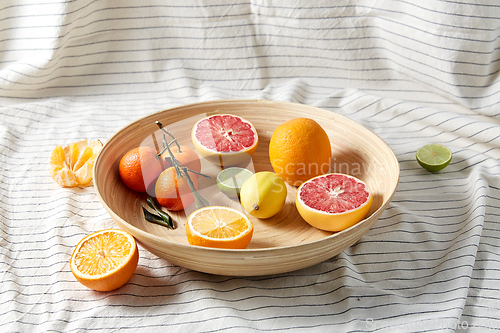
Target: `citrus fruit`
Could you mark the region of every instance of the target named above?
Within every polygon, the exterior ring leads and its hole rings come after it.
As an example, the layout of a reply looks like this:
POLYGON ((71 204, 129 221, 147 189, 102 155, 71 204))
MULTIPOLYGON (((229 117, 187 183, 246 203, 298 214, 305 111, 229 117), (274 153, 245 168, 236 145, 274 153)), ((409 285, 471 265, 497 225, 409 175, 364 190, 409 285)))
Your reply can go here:
POLYGON ((298 188, 296 195, 296 206, 299 213, 306 222, 319 229, 330 231, 340 231, 350 227, 362 220, 368 213, 371 207, 373 199, 373 194, 367 185, 360 180, 354 177, 342 174, 333 173, 315 177, 304 183, 298 188))
POLYGON ((64 187, 84 186, 89 184, 93 177, 93 166, 97 157, 103 146, 99 140, 89 140, 85 139, 71 144, 63 148, 61 145, 56 146, 52 152, 50 157, 51 175, 55 182, 64 187))
POLYGON ((419 148, 416 153, 416 158, 419 164, 425 169, 431 172, 436 172, 441 170, 445 168, 450 162, 452 158, 452 153, 450 149, 440 144, 428 144, 419 148))
POLYGON ((147 146, 142 146, 133 149, 126 153, 121 159, 119 165, 119 175, 126 186, 135 191, 140 192, 146 192, 150 185, 154 182, 157 177, 164 169, 164 164, 158 156, 156 150, 147 146))
POLYGON ((271 217, 277 214, 283 208, 287 194, 287 189, 282 177, 272 172, 265 171, 263 172, 257 172, 246 181, 243 185, 240 192, 240 200, 243 207, 249 214, 255 217, 263 219, 271 217))
POLYGON ((215 164, 223 166, 233 166, 249 160, 257 148, 258 140, 258 135, 253 125, 248 121, 238 116, 227 114, 220 114, 206 117, 200 120, 193 126, 192 133, 192 140, 195 148, 201 156, 215 164))
POLYGON ((330 168, 331 154, 331 147, 329 137, 322 127, 314 120, 307 118, 296 118, 287 121, 279 125, 274 131, 271 138, 269 146, 269 153, 270 161, 274 171, 283 178, 285 182, 295 186, 298 186, 309 179, 322 174, 328 173, 330 168))
POLYGON ((253 225, 248 217, 243 213, 233 208, 216 206, 209 206, 197 210, 190 214, 186 223, 186 233, 189 244, 207 247, 234 249, 245 249, 249 244, 253 235, 253 225))
POLYGON ((221 171, 217 177, 217 184, 219 189, 229 197, 238 197, 240 193, 241 187, 245 181, 249 179, 253 174, 253 172, 247 169, 238 167, 231 167, 221 171))
MULTIPOLYGON (((199 157, 195 151, 189 147, 182 145, 178 146, 173 144, 170 149, 174 157, 182 166, 186 167, 192 171, 200 173, 201 171, 201 162, 199 157)), ((162 156, 170 165, 174 164, 168 161, 171 161, 171 157, 168 151, 165 151, 162 156)))
POLYGON ((135 272, 138 262, 139 257, 137 245, 133 236, 125 231, 117 229, 106 229, 87 235, 78 243, 73 252, 70 261, 70 267, 73 274, 77 280, 85 286, 92 289, 100 291, 110 291, 118 288, 124 285, 131 277, 135 272))
MULTIPOLYGON (((178 175, 174 167, 169 167, 162 172, 158 177, 155 186, 155 195, 159 204, 169 210, 174 211, 178 211, 182 210, 190 205, 194 202, 194 196, 189 185, 186 175, 178 175)), ((196 190, 198 189, 198 184, 197 177, 195 177, 193 173, 190 173, 190 177, 196 190)))

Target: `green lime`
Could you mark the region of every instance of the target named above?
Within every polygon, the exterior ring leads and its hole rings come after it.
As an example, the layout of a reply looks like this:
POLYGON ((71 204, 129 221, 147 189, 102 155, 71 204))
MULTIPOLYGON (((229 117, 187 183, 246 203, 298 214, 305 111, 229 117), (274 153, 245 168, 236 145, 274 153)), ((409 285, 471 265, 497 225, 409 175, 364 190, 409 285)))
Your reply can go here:
POLYGON ((231 167, 221 171, 217 177, 217 184, 220 190, 228 196, 231 197, 238 197, 242 186, 244 182, 250 178, 253 174, 253 172, 247 169, 238 167, 231 167))
POLYGON ((452 158, 452 154, 451 150, 444 146, 440 144, 428 144, 419 148, 416 153, 416 158, 419 164, 425 169, 431 172, 436 172, 441 170, 447 166, 450 162, 452 158))

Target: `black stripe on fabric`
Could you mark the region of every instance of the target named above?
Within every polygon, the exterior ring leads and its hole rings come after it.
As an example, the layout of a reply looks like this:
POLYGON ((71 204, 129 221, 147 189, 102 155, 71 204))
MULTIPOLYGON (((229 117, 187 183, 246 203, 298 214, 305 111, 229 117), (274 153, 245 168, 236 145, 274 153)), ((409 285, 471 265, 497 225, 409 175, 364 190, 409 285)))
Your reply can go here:
MULTIPOLYGON (((370 298, 374 299, 382 297, 390 297, 402 299, 406 298, 392 294, 374 294, 370 295, 362 294, 356 294, 327 302, 315 302, 314 304, 266 305, 261 305, 240 309, 241 312, 250 312, 273 308, 306 308, 310 306, 319 307, 336 305, 340 304, 349 299, 366 298, 370 298)), ((193 300, 170 302, 167 306, 175 307, 191 305, 203 301, 210 300, 214 301, 221 300, 229 304, 240 303, 253 299, 263 298, 274 299, 293 299, 297 297, 311 297, 302 295, 284 296, 255 295, 236 299, 226 299, 215 297, 200 297, 193 300)), ((125 296, 137 298, 157 298, 166 296, 145 296, 136 294, 124 293, 115 293, 115 294, 90 300, 86 299, 70 298, 66 300, 61 300, 53 302, 43 302, 53 305, 66 301, 71 302, 80 302, 90 304, 106 300, 125 296)), ((106 304, 105 307, 121 307, 134 308, 161 307, 166 304, 157 303, 149 303, 139 304, 135 303, 123 304, 106 304)), ((223 308, 230 309, 237 309, 230 306, 213 306, 195 310, 189 310, 172 314, 177 316, 201 312, 208 310, 223 308)), ((455 301, 465 299, 464 296, 435 301, 417 302, 417 304, 427 304, 425 305, 454 303, 455 301)), ((403 301, 399 302, 394 301, 390 303, 380 303, 364 307, 368 309, 384 306, 392 306, 406 304, 412 304, 403 301)), ((24 302, 16 299, 1 303, 4 304, 13 303, 33 306, 40 303, 32 303, 24 302)), ((321 295, 321 297, 333 294, 334 291, 321 295)), ((85 293, 89 289, 80 289, 85 293)), ((320 297, 315 294, 313 298, 320 297)), ((127 285, 133 285, 130 281, 127 285)), ((360 286, 348 286, 352 288, 360 286)), ((75 294, 80 290, 74 290, 75 294)), ((350 311, 348 309, 343 311, 350 311)), ((342 314, 342 312, 335 314, 342 314)))
MULTIPOLYGON (((199 319, 181 322, 156 324, 136 325, 133 327, 127 326, 117 327, 113 327, 113 329, 123 330, 128 329, 175 326, 180 325, 191 325, 189 326, 204 324, 221 319, 226 319, 231 318, 241 320, 248 323, 254 322, 271 321, 302 318, 304 319, 311 318, 321 318, 335 316, 345 315, 354 310, 367 310, 375 307, 353 307, 341 312, 332 313, 307 315, 292 315, 270 316, 262 318, 247 318, 234 315, 217 316, 212 316, 208 319, 199 319)), ((345 321, 338 321, 334 323, 293 325, 288 327, 271 328, 267 329, 256 329, 259 331, 275 331, 287 329, 296 329, 326 327, 334 327, 352 322, 358 319, 352 319, 345 321)), ((255 327, 242 325, 223 327, 223 330, 231 330, 235 328, 239 329, 244 328, 256 330, 255 327)), ((404 315, 393 315, 391 316, 376 319, 380 321, 401 317, 404 315)), ((422 310, 420 311, 411 313, 410 315, 425 314, 430 314, 435 312, 422 310)), ((102 330, 108 328, 107 326, 99 327, 95 326, 91 326, 91 330, 102 330)), ((446 311, 459 310, 459 307, 449 307, 446 311)), ((228 310, 238 311, 238 309, 229 307, 224 307, 221 309, 230 309, 228 310)), ((386 327, 393 327, 399 325, 392 325, 386 327)), ((93 316, 90 318, 100 318, 99 316, 95 317, 93 316)), ((219 328, 213 332, 220 331, 220 328, 219 328)), ((209 331, 203 330, 203 332, 211 332, 209 331)), ((450 317, 448 318, 457 319, 454 317, 450 317)), ((26 325, 31 323, 25 322, 26 325)), ((78 328, 74 330, 80 330, 78 328)))
MULTIPOLYGON (((108 72, 90 73, 59 76, 52 77, 48 80, 30 83, 17 82, 8 80, 0 77, 1 80, 14 84, 22 86, 36 86, 46 84, 52 81, 58 81, 61 79, 70 78, 72 79, 84 77, 105 76, 112 76, 161 73, 176 72, 182 68, 168 68, 168 69, 128 72, 108 72)), ((263 70, 275 70, 273 69, 282 70, 303 68, 329 70, 346 70, 341 67, 323 66, 281 66, 275 65, 273 66, 264 66, 259 68, 263 70)), ((251 71, 254 69, 249 67, 247 68, 203 69, 204 68, 183 68, 182 70, 196 72, 208 72, 231 71, 251 71)), ((362 72, 366 73, 367 71, 378 72, 378 71, 385 72, 398 72, 396 69, 388 67, 379 67, 381 68, 361 69, 350 69, 350 72, 362 72)), ((498 74, 500 70, 486 74, 469 74, 447 73, 448 74, 469 76, 472 77, 486 77, 498 74)), ((24 74, 7 68, 6 70, 16 74, 24 76, 24 74)), ((54 86, 49 88, 52 89, 60 88, 62 86, 54 86)), ((421 72, 417 72, 413 67, 412 71, 422 74, 421 72)), ((482 87, 487 87, 491 84, 487 84, 482 87)), ((5 89, 9 91, 15 89, 5 89)), ((441 82, 448 84, 447 82, 443 81, 441 82)), ((476 88, 481 86, 475 85, 476 88)), ((22 89, 18 89, 15 91, 19 91, 22 89)), ((51 74, 46 75, 51 77, 51 74)), ((454 86, 459 87, 459 85, 455 85, 454 86)))
MULTIPOLYGON (((163 98, 168 99, 173 107, 178 105, 171 102, 176 100, 182 103, 190 96, 178 96, 174 95, 165 97, 165 92, 177 92, 180 90, 196 89, 196 87, 184 85, 180 87, 158 90, 150 90, 142 92, 115 92, 107 94, 100 94, 68 95, 55 95, 51 98, 58 99, 62 99, 74 102, 78 102, 80 98, 89 97, 93 97, 92 103, 103 102, 100 100, 95 100, 95 97, 102 97, 106 96, 105 103, 121 103, 133 101, 141 101, 137 98, 131 99, 130 95, 143 95, 146 97, 151 94, 160 94, 163 98), (128 98, 113 99, 109 97, 117 97, 124 96, 128 98)), ((266 96, 275 96, 277 93, 268 93, 260 88, 235 88, 230 86, 222 88, 212 86, 210 91, 202 93, 196 97, 201 99, 205 99, 212 96, 213 92, 223 95, 222 99, 250 98, 243 93, 261 93, 265 94, 262 98, 266 99, 266 96)), ((16 96, 0 96, 15 100, 32 101, 38 101, 40 97, 32 96, 26 96, 22 97, 16 96)), ((404 92, 405 90, 393 90, 369 88, 364 90, 367 92, 382 93, 392 92, 393 93, 404 92)), ((337 87, 329 87, 330 93, 335 90, 340 91, 346 87, 340 85, 337 87)), ((282 86, 270 86, 269 89, 282 91, 287 85, 282 86)), ((320 90, 324 90, 325 86, 314 86, 307 82, 307 86, 320 90)), ((323 106, 324 108, 339 109, 339 107, 323 106)), ((428 91, 418 91, 421 93, 431 93, 428 91)), ((277 97, 267 97, 267 99, 277 99, 277 97)), ((445 105, 452 105, 449 103, 442 103, 445 105)), ((409 90, 406 92, 414 92, 414 90, 409 90)), ((426 103, 424 100, 418 103, 426 103)), ((294 101, 287 100, 293 103, 294 101)))
MULTIPOLYGON (((230 290, 219 290, 211 288, 193 288, 180 292, 178 295, 186 293, 206 291, 212 291, 220 293, 229 293, 240 290, 261 290, 259 291, 296 290, 331 283, 336 280, 344 280, 346 279, 364 283, 379 283, 387 280, 383 278, 377 280, 373 279, 368 281, 351 275, 344 274, 334 278, 333 280, 319 281, 304 284, 300 286, 284 287, 259 287, 253 286, 237 287, 230 290)), ((385 290, 389 291, 418 290, 424 288, 428 288, 435 285, 445 285, 458 279, 469 279, 468 275, 449 275, 447 272, 453 268, 441 270, 430 274, 413 279, 399 278, 396 277, 388 279, 392 281, 401 281, 424 280, 423 284, 401 287, 386 288, 385 290), (448 277, 444 279, 425 281, 430 278, 443 273, 448 277)), ((153 296, 129 293, 118 293, 120 294, 106 295, 102 296, 105 298, 117 296, 128 296, 140 298, 155 298, 159 297, 172 296, 170 293, 162 294, 157 293, 153 296)), ((254 295, 231 300, 231 302, 237 302, 260 298, 268 298, 283 299, 296 297, 296 295, 289 296, 254 295)), ((342 283, 343 284, 333 290, 318 294, 307 294, 301 293, 301 295, 313 296, 318 295, 322 296, 332 294, 343 288, 353 288, 347 283, 342 283)), ((126 285, 131 286, 149 288, 149 284, 143 285, 133 281, 129 281, 126 285)), ((27 305, 31 303, 22 302, 17 299, 11 299, 0 303, 0 305, 12 302, 27 305)), ((445 289, 441 287, 440 292, 448 292, 463 289, 457 287, 445 289)), ((196 300, 172 304, 175 305, 187 304, 200 301, 198 297, 196 300)), ((181 284, 189 284, 199 280, 188 279, 181 284)), ((426 293, 417 293, 415 296, 406 296, 410 298, 426 295, 426 293)), ((462 265, 457 268, 463 268, 472 267, 471 265, 462 265)), ((35 276, 38 277, 53 276, 43 274, 35 276)), ((207 297, 207 299, 219 299, 219 297, 207 297)), ((67 265, 67 260, 58 265, 67 265)), ((333 271, 345 269, 341 267, 333 270, 333 271)), ((81 291, 89 290, 82 286, 81 291)), ((58 302, 71 301, 71 299, 58 301, 58 302)), ((63 269, 62 271, 69 273, 69 270, 63 269)), ((65 292, 63 290, 52 293, 65 292)), ((14 276, 18 276, 14 273, 9 271, 14 276)), ((326 275, 326 272, 322 272, 321 275, 326 275)), ((277 278, 271 278, 273 281, 277 278)), ((75 292, 80 289, 74 289, 75 292)), ((214 281, 206 281, 212 283, 214 281)), ((53 301, 49 303, 55 304, 53 301)))
MULTIPOLYGON (((179 15, 157 15, 151 16, 121 17, 114 18, 100 19, 85 24, 70 28, 72 29, 82 29, 94 24, 105 22, 110 22, 130 20, 145 20, 160 19, 166 22, 170 19, 194 20, 199 23, 201 19, 212 20, 221 18, 220 15, 209 16, 179 15)), ((429 30, 419 29, 405 23, 405 21, 396 21, 381 15, 367 15, 359 14, 357 15, 345 15, 333 17, 327 16, 306 17, 300 16, 291 17, 292 19, 302 21, 309 21, 346 20, 364 18, 375 18, 378 20, 397 24, 420 32, 438 37, 447 37, 442 35, 432 34, 429 30)), ((361 8, 374 10, 392 14, 396 13, 403 16, 412 18, 441 27, 445 27, 463 30, 490 32, 494 32, 496 28, 485 28, 478 26, 452 25, 441 22, 434 22, 415 15, 409 11, 404 12, 380 8, 357 5, 351 6, 341 6, 343 14, 346 8, 352 8, 357 9, 361 8)), ((78 20, 92 16, 92 14, 103 11, 109 11, 126 9, 129 7, 112 7, 98 9, 78 18, 70 23, 54 26, 31 26, 27 27, 19 26, 4 29, 0 31, 6 31, 14 29, 33 29, 63 27, 68 27, 78 20)), ((251 10, 241 13, 230 14, 226 11, 222 17, 227 18, 250 17, 255 16, 267 18, 290 19, 290 16, 276 14, 272 15, 268 15, 262 12, 255 14, 251 10)), ((171 28, 180 29, 206 29, 211 27, 199 27, 191 25, 184 26, 163 26, 137 27, 125 29, 110 29, 121 31, 125 30, 146 29, 171 28)), ((444 15, 459 16, 463 15, 469 19, 474 19, 498 21, 500 18, 493 16, 475 16, 471 14, 449 13, 443 12, 444 15)), ((226 25, 220 24, 212 28, 223 29, 229 29, 250 25, 248 24, 236 24, 226 25)), ((314 28, 306 26, 302 26, 298 28, 294 26, 287 26, 288 29, 311 30, 328 30, 332 28, 314 28)), ((283 28, 283 26, 254 22, 251 26, 268 26, 276 28, 283 28)), ((311 9, 320 9, 317 7, 308 7, 304 10, 310 12, 311 9)), ((340 6, 333 7, 321 7, 321 9, 326 9, 339 8, 340 6)), ((381 27, 380 26, 367 26, 373 30, 381 27)), ((352 29, 358 27, 352 27, 344 28, 340 27, 335 29, 352 29)), ((277 8, 284 9, 284 7, 261 7, 262 8, 277 8)), ((464 37, 448 37, 459 40, 464 37)), ((401 37, 409 38, 407 36, 401 35, 401 37)), ((288 8, 290 9, 297 10, 297 8, 288 8)), ((253 6, 259 6, 255 4, 250 4, 253 6)), ((104 30, 105 33, 111 30, 104 30)), ((18 18, 23 18, 23 16, 18 16, 18 18)), ((65 34, 60 37, 66 37, 65 34)))
MULTIPOLYGON (((97 215, 88 215, 80 214, 79 212, 75 212, 68 210, 63 210, 59 212, 57 212, 48 216, 28 219, 26 218, 15 218, 9 217, 9 220, 16 221, 27 221, 27 220, 31 222, 40 221, 45 221, 45 220, 53 218, 57 220, 58 219, 63 219, 65 220, 75 216, 77 216, 84 219, 90 218, 109 217, 109 215, 106 211, 101 214, 97 215), (57 217, 63 213, 69 213, 72 215, 57 217)), ((6 227, 13 228, 2 221, 0 221, 0 224, 5 225, 6 227)), ((18 228, 25 228, 28 226, 24 226, 18 228)), ((3 218, 8 218, 6 217, 2 215, 3 218)), ((29 226, 33 227, 35 224, 29 226)))
MULTIPOLYGON (((71 94, 68 92, 62 95, 51 94, 50 98, 74 97, 72 98, 81 97, 102 97, 128 95, 140 95, 158 93, 161 91, 155 92, 149 89, 146 91, 136 91, 118 92, 118 91, 103 93, 85 93, 71 94)), ((475 100, 494 97, 497 93, 485 96, 471 95, 461 95, 463 96, 455 95, 447 90, 432 86, 434 89, 451 96, 465 100, 475 100)), ((369 79, 363 78, 357 79, 349 78, 348 81, 353 81, 390 82, 395 84, 397 81, 406 82, 402 80, 398 79, 369 79)), ((233 90, 240 92, 232 95, 226 92, 226 96, 225 99, 241 98, 241 89, 237 89, 228 87, 228 91, 233 90)), ((7 95, 0 95, 0 98, 20 99, 22 100, 39 99, 39 97, 22 97, 7 95)), ((278 80, 287 79, 297 79, 297 76, 291 77, 276 76, 274 77, 269 77, 259 78, 259 80, 269 80, 274 79, 278 80)), ((196 78, 190 78, 185 77, 177 79, 190 80, 207 83, 208 82, 228 82, 225 80, 220 81, 214 80, 200 80, 196 78)), ((78 86, 64 87, 65 86, 40 89, 40 90, 65 88, 65 89, 89 87, 94 87, 91 85, 82 85, 78 86)), ((186 87, 163 89, 160 93, 164 94, 166 89, 171 92, 182 90, 186 90, 190 87, 186 87)), ((321 79, 323 77, 311 76, 299 76, 303 79, 321 79)), ((413 80, 424 85, 429 85, 428 83, 417 79, 413 77, 413 80)), ((246 82, 253 79, 243 78, 241 79, 235 79, 234 81, 246 82)), ((345 80, 345 78, 339 77, 325 77, 323 78, 345 80)), ((111 84, 101 84, 107 86, 121 86, 117 83, 111 84)), ((170 82, 170 80, 162 80, 155 83, 163 83, 170 82)), ((16 91, 28 91, 32 92, 37 90, 20 90, 16 89, 16 91)), ((137 85, 138 83, 129 82, 127 85, 137 85)), ((251 91, 259 91, 263 88, 256 88, 251 91)), ((500 104, 500 102, 496 102, 492 105, 500 104)), ((187 97, 179 98, 180 101, 187 97)), ((203 93, 207 95, 212 95, 209 93, 203 93)), ((374 91, 374 89, 368 89, 370 90, 374 91)), ((9 90, 14 91, 14 89, 9 90)))
MULTIPOLYGON (((326 9, 342 7, 343 8, 355 8, 376 9, 380 9, 375 7, 369 6, 358 5, 337 6, 301 7, 272 6, 267 6, 256 4, 252 4, 252 5, 263 8, 284 9, 289 9, 294 10, 299 9, 303 10, 318 9, 326 9)), ((427 8, 416 3, 408 1, 398 0, 393 0, 390 2, 402 3, 406 5, 427 11, 431 13, 435 13, 447 16, 459 16, 470 17, 465 14, 461 14, 452 12, 447 12, 434 9, 427 8)), ((466 5, 471 6, 486 6, 496 8, 500 8, 500 6, 496 5, 485 5, 474 3, 466 3, 466 5)), ((407 13, 393 10, 386 10, 389 12, 411 16, 416 16, 407 13)), ((488 17, 480 16, 476 16, 472 15, 471 17, 480 18, 490 18, 495 20, 499 20, 500 18, 494 16, 488 17)), ((459 2, 452 2, 458 4, 464 4, 459 2)))
MULTIPOLYGON (((17 71, 8 67, 4 69, 29 78, 38 78, 49 77, 54 80, 52 76, 57 70, 82 68, 97 66, 108 66, 118 64, 146 64, 162 62, 182 61, 186 59, 180 58, 164 57, 160 58, 139 60, 105 61, 70 65, 58 66, 59 62, 64 59, 79 58, 112 53, 121 53, 128 52, 132 53, 155 50, 162 51, 174 50, 170 48, 150 49, 109 50, 104 52, 80 53, 78 55, 58 57, 56 61, 52 61, 48 66, 41 67, 28 63, 17 62, 15 63, 42 71, 53 69, 51 72, 44 74, 31 75, 17 71)), ((301 54, 293 55, 286 55, 278 54, 255 55, 251 55, 244 57, 221 57, 219 61, 238 61, 267 60, 289 58, 293 59, 334 61, 345 62, 356 62, 379 61, 381 60, 393 63, 399 66, 401 64, 388 57, 350 58, 327 57, 319 54, 314 56, 301 54)), ((443 73, 450 74, 484 78, 498 73, 498 70, 485 74, 473 73, 459 73, 447 71, 439 67, 433 67, 428 63, 421 62, 416 59, 408 57, 393 50, 390 51, 394 54, 406 60, 411 61, 443 73)), ((455 64, 490 67, 495 62, 500 61, 500 59, 486 63, 482 63, 470 61, 454 61, 455 64)), ((189 59, 194 62, 204 62, 212 60, 214 58, 192 57, 189 59)), ((345 49, 348 51, 376 50, 373 48, 355 49, 345 49)), ((443 62, 447 60, 431 55, 427 55, 432 58, 443 62)), ((108 40, 99 43, 119 42, 121 40, 108 40)), ((326 49, 332 52, 346 51, 340 49, 326 49)), ((196 70, 203 71, 202 67, 198 68, 190 68, 190 70, 196 70)), ((0 63, 9 63, 14 61, 0 61, 0 63)), ((122 40, 122 42, 128 41, 132 42, 134 40, 122 40)), ((26 84, 22 82, 16 82, 16 84, 26 84)), ((98 44, 98 42, 94 42, 90 45, 98 44)), ((96 75, 96 73, 91 73, 87 75, 96 75)), ((135 73, 148 73, 146 71, 135 73)), ((345 69, 342 66, 337 69, 345 69)), ((113 71, 108 74, 116 74, 113 71)), ((150 38, 152 40, 161 38, 150 38)), ((167 70, 174 70, 172 67, 167 70)), ((389 49, 380 49, 388 51, 389 49)), ((217 69, 209 69, 214 71, 217 69)), ((185 39, 180 37, 178 39, 185 39)), ((357 70, 351 68, 350 70, 357 70)))

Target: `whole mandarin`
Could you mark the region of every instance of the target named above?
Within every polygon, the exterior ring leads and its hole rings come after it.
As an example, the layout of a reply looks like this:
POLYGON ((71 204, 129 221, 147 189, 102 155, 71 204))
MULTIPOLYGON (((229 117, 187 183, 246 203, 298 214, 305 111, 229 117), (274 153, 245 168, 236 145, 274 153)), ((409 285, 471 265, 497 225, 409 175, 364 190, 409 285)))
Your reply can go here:
MULTIPOLYGON (((186 175, 178 175, 176 172, 174 167, 170 167, 166 169, 159 175, 155 185, 155 195, 159 204, 169 210, 174 211, 179 211, 190 205, 194 202, 194 196, 189 185, 186 175)), ((198 189, 198 184, 197 177, 195 177, 193 173, 190 173, 190 177, 196 190, 198 189)))
MULTIPOLYGON (((198 155, 194 150, 187 146, 182 145, 178 146, 174 144, 170 149, 175 158, 182 166, 186 167, 192 171, 200 173, 201 171, 201 163, 200 159, 198 155)), ((168 162, 171 158, 171 157, 168 151, 165 151, 161 156, 168 162)))
POLYGON ((142 146, 131 150, 124 155, 120 161, 119 166, 119 175, 126 186, 135 191, 140 192, 146 192, 150 185, 155 181, 159 174, 163 171, 165 163, 158 157, 156 152, 152 147, 142 146))

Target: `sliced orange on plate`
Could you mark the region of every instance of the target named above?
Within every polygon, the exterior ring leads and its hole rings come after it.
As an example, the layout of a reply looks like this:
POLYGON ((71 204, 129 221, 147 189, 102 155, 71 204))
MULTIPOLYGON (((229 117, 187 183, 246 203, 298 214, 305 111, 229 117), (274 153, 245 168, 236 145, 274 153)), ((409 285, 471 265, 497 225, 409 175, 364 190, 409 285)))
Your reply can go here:
POLYGON ((190 214, 186 223, 186 233, 189 244, 194 245, 217 248, 236 249, 245 249, 249 244, 253 235, 253 225, 249 218, 243 213, 233 208, 217 206, 209 206, 197 210, 190 214))
POLYGON ((70 267, 73 274, 77 280, 85 286, 92 289, 100 291, 110 291, 118 288, 122 286, 131 278, 135 271, 137 266, 139 257, 137 244, 133 236, 125 231, 117 229, 106 229, 88 235, 81 240, 75 248, 70 259, 70 267))
POLYGON ((99 140, 89 140, 85 139, 71 144, 63 148, 60 144, 52 152, 50 159, 51 175, 55 182, 64 187, 87 186, 93 178, 93 167, 96 159, 103 146, 99 140))

